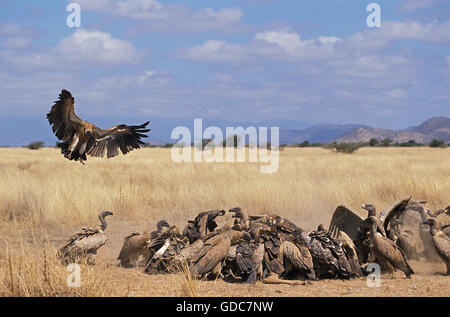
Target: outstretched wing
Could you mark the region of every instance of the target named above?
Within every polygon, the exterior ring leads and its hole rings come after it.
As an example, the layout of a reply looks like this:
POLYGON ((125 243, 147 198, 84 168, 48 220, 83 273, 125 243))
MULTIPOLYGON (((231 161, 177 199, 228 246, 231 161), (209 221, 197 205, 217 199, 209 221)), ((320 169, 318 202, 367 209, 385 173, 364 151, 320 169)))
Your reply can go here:
POLYGON ((141 145, 146 144, 140 139, 148 136, 142 133, 150 131, 150 129, 145 129, 149 122, 144 123, 144 124, 137 126, 118 125, 108 129, 104 130, 94 126, 94 130, 93 133, 95 138, 95 142, 88 152, 89 155, 95 157, 103 157, 106 153, 108 158, 109 158, 119 155, 119 148, 123 154, 126 154, 134 149, 139 149, 141 145))
POLYGON ((387 233, 389 223, 392 219, 397 218, 399 218, 405 209, 405 208, 411 199, 413 197, 409 197, 409 198, 397 201, 391 206, 387 209, 381 212, 379 218, 379 220, 383 223, 384 229, 387 233))
POLYGON ((69 91, 65 90, 61 90, 63 91, 59 94, 59 98, 52 107, 50 111, 47 115, 47 119, 52 127, 53 132, 59 139, 64 141, 68 141, 72 139, 77 130, 81 128, 83 120, 76 115, 74 111, 74 99, 69 91))
POLYGON ((353 212, 349 209, 344 206, 338 206, 333 214, 329 228, 329 230, 333 237, 338 237, 340 231, 344 231, 352 240, 356 240, 358 236, 358 229, 363 223, 363 219, 358 215, 353 212))

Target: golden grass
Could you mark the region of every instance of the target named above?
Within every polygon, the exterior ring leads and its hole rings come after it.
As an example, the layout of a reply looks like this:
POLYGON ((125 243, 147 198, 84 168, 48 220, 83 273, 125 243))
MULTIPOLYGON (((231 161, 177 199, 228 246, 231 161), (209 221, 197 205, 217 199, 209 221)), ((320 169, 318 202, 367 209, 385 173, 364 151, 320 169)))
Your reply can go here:
MULTIPOLYGON (((288 148, 280 152, 280 168, 276 174, 261 174, 257 163, 172 163, 169 149, 142 149, 110 160, 89 158, 85 166, 64 159, 58 150, 47 148, 36 151, 13 148, 0 148, 0 278, 6 283, 1 283, 0 294, 5 296, 114 295, 155 295, 149 291, 131 290, 125 278, 121 283, 119 276, 127 276, 142 283, 153 279, 136 270, 124 270, 113 267, 123 236, 133 230, 143 230, 162 218, 183 228, 187 220, 193 218, 198 212, 213 209, 228 209, 239 205, 254 214, 276 213, 289 218, 306 229, 313 229, 320 223, 328 224, 332 213, 337 205, 343 204, 361 214, 359 206, 363 203, 375 204, 380 211, 397 200, 411 195, 416 199, 425 199, 431 209, 442 208, 450 204, 450 149, 412 148, 363 148, 351 155, 334 153, 328 150, 288 148), (55 250, 81 225, 96 225, 99 210, 112 210, 115 216, 108 218, 110 240, 104 251, 99 253, 101 271, 95 267, 82 268, 89 277, 80 289, 70 290, 65 286, 66 268, 56 263, 55 250), (112 274, 119 277, 114 283, 102 283, 112 274)), ((188 276, 180 280, 164 286, 161 295, 205 295, 188 276)), ((224 222, 232 221, 230 216, 225 216, 224 222)))

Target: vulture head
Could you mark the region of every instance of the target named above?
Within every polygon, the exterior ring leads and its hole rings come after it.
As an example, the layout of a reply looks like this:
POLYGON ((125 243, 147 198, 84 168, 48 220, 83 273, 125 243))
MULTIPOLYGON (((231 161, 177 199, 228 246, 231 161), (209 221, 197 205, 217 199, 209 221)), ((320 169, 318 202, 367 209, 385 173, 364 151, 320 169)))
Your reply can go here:
POLYGON ((376 218, 376 210, 375 206, 374 206, 370 204, 364 204, 360 207, 363 209, 367 210, 368 211, 368 215, 369 217, 371 216, 375 216, 376 218))
POLYGON ((440 227, 438 221, 434 218, 429 218, 426 222, 422 223, 430 226, 430 234, 433 235, 437 232, 436 231, 440 229, 440 227))
POLYGON ((302 245, 309 246, 311 239, 307 233, 303 230, 301 228, 297 228, 293 233, 294 236, 296 241, 302 245))
POLYGON ((98 217, 101 223, 101 229, 104 230, 106 229, 107 225, 105 218, 106 217, 112 215, 113 215, 113 213, 109 211, 101 211, 98 217))
POLYGON ((158 221, 157 226, 157 231, 160 232, 161 232, 164 227, 166 228, 170 228, 170 226, 166 220, 162 219, 163 220, 158 221))
POLYGON ((432 218, 429 219, 422 224, 427 225, 428 225, 432 228, 435 228, 439 226, 439 224, 436 219, 432 218))
POLYGON ((323 224, 319 224, 318 228, 317 229, 318 232, 326 231, 325 225, 323 224))
POLYGON ((238 207, 236 207, 231 209, 228 211, 235 214, 231 217, 239 219, 239 221, 240 225, 243 230, 248 230, 249 228, 249 220, 248 213, 244 210, 238 207))

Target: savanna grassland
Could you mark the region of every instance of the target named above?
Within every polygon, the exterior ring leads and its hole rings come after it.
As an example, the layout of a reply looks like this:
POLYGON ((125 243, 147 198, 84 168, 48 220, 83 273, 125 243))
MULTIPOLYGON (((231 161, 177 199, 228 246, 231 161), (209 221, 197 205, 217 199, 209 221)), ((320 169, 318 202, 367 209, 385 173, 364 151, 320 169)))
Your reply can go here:
MULTIPOLYGON (((415 199, 427 200, 427 207, 434 210, 450 205, 450 149, 412 148, 363 148, 352 154, 340 154, 324 149, 287 148, 280 152, 280 168, 275 174, 260 174, 258 163, 173 163, 169 149, 146 148, 110 160, 89 158, 85 166, 64 159, 57 149, 49 148, 35 150, 0 147, 0 296, 284 296, 450 296, 450 277, 440 276, 445 270, 444 263, 411 262, 417 274, 407 281, 401 273, 384 277, 380 288, 367 288, 365 277, 350 281, 324 280, 295 286, 256 284, 256 286, 218 281, 197 281, 182 273, 153 276, 144 275, 141 269, 125 269, 117 267, 117 257, 124 237, 131 231, 153 230, 157 221, 163 218, 183 229, 188 219, 193 219, 198 212, 214 209, 227 209, 238 206, 245 208, 252 214, 276 213, 288 218, 307 230, 315 229, 319 223, 329 224, 334 208, 343 204, 362 215, 361 204, 370 202, 382 210, 397 200, 411 195, 415 199), (105 246, 99 250, 95 266, 81 266, 81 287, 71 289, 65 284, 69 272, 55 259, 56 250, 65 243, 66 239, 82 226, 94 226, 98 223, 97 214, 102 210, 114 211, 114 216, 107 218, 109 226, 106 230, 109 240, 105 246)), ((220 224, 232 222, 231 215, 221 218, 220 224)), ((444 215, 440 220, 448 222, 444 215)))

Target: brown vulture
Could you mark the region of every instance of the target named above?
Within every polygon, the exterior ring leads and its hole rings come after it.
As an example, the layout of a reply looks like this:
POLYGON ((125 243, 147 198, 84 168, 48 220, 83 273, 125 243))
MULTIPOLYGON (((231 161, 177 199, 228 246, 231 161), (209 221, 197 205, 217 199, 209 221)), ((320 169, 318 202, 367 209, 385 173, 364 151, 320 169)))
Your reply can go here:
POLYGON ((379 219, 373 216, 369 216, 366 222, 372 225, 370 232, 370 237, 371 241, 370 246, 370 251, 374 257, 375 263, 378 263, 381 267, 382 271, 388 271, 392 272, 398 269, 404 272, 407 278, 411 278, 411 275, 415 273, 407 261, 406 256, 402 250, 391 240, 383 236, 377 232, 377 228, 379 219))
POLYGON ((149 122, 137 126, 117 125, 108 129, 102 129, 80 118, 75 114, 74 107, 75 102, 70 92, 66 90, 62 90, 61 94, 47 115, 47 119, 52 127, 53 132, 62 142, 56 144, 67 159, 82 162, 87 160, 86 154, 95 157, 103 157, 106 153, 108 158, 118 156, 120 148, 122 154, 126 154, 134 149, 138 149, 145 143, 140 139, 148 136, 142 133, 150 131, 150 129, 145 129, 149 122))
POLYGON ((107 242, 108 238, 104 232, 107 226, 105 218, 106 217, 114 214, 109 211, 102 211, 98 217, 101 224, 95 228, 83 227, 75 234, 69 238, 68 243, 58 250, 57 256, 65 266, 73 262, 78 263, 85 262, 90 265, 95 264, 95 257, 97 250, 107 242))
POLYGON ((439 256, 446 265, 447 270, 446 275, 450 275, 450 237, 442 231, 442 227, 435 218, 431 218, 423 223, 430 226, 430 234, 433 240, 435 248, 439 256))
MULTIPOLYGON (((391 229, 390 224, 392 220, 400 218, 408 207, 413 202, 410 196, 409 198, 398 201, 387 209, 381 212, 377 218, 377 213, 375 208, 373 205, 365 204, 360 207, 368 211, 368 215, 365 219, 356 214, 349 209, 343 206, 339 206, 333 214, 329 230, 334 238, 338 238, 340 236, 340 232, 345 232, 355 244, 358 252, 358 257, 360 264, 367 263, 369 260, 369 246, 370 240, 369 238, 372 225, 367 219, 372 216, 379 220, 378 221, 377 226, 377 231, 384 237, 389 237, 390 229, 391 229)), ((412 245, 409 249, 413 250, 412 245)))

